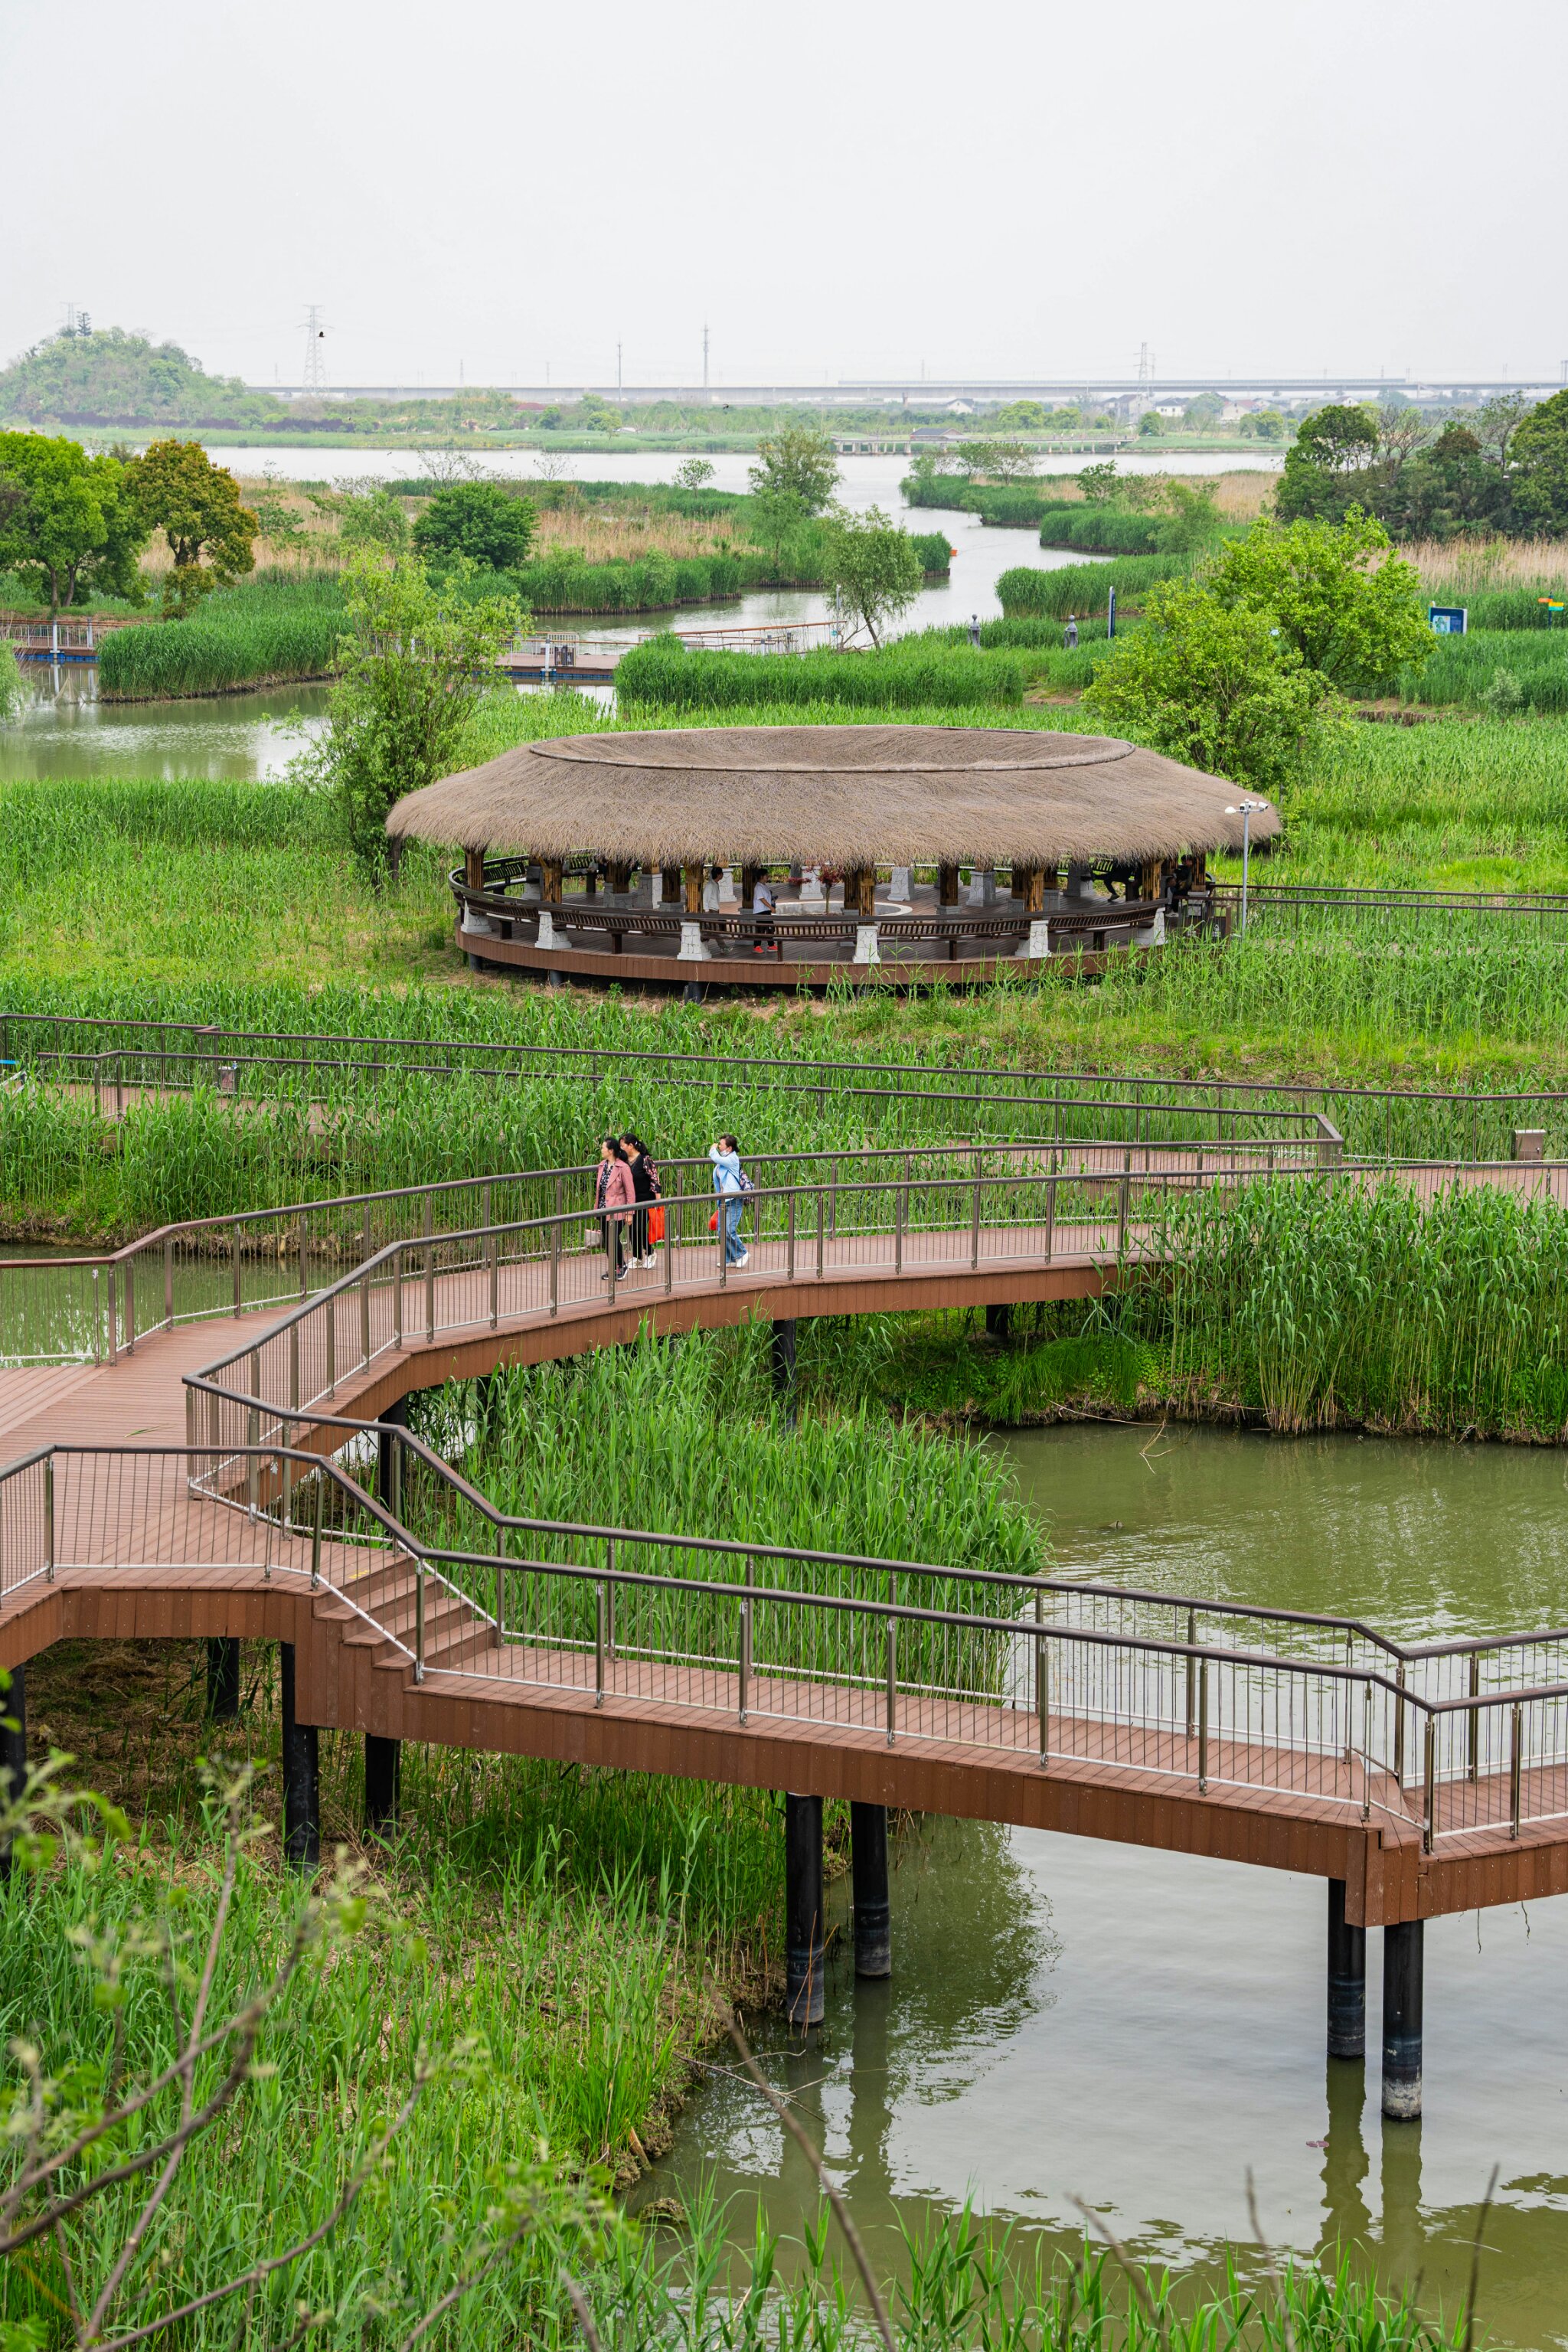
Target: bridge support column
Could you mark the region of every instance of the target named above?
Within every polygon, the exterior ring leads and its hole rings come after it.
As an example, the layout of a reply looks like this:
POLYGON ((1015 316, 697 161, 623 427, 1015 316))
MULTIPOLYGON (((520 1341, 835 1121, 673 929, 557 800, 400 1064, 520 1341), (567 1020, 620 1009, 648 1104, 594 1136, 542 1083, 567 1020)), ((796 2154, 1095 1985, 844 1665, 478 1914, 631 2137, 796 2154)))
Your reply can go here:
POLYGON ((284 1853, 286 1861, 312 1873, 320 1864, 320 1831, 319 1736, 316 1727, 298 1724, 295 1709, 295 1645, 281 1643, 282 1769, 284 1805, 284 1853))
POLYGON ((1345 1881, 1332 1878, 1328 1883, 1327 2010, 1327 2042, 1329 2057, 1362 2061, 1365 2046, 1365 1929, 1347 1923, 1345 1916, 1345 1881))
POLYGON ((1009 1337, 1011 1309, 1007 1304, 987 1305, 985 1311, 985 1328, 988 1337, 1005 1340, 1009 1337))
POLYGON ((385 1835, 396 1828, 400 1807, 401 1741, 367 1733, 364 1738, 364 1811, 367 1836, 385 1835))
POLYGON ((1424 1923, 1416 1919, 1384 1927, 1382 2113, 1390 2119, 1417 2119, 1422 2113, 1424 1923))
POLYGON ((795 1395, 796 1370, 797 1325, 795 1318, 783 1318, 773 1321, 771 1345, 771 1370, 773 1393, 785 1406, 788 1418, 793 1423, 795 1415, 795 1395))
POLYGON ((405 1428, 407 1424, 407 1399, 402 1398, 387 1407, 378 1417, 384 1427, 378 1440, 376 1479, 376 1496, 384 1507, 395 1514, 399 1505, 401 1483, 397 1458, 402 1450, 401 1440, 385 1433, 389 1430, 405 1428))
POLYGON ((233 1722, 238 1717, 240 1689, 240 1643, 237 1637, 209 1637, 206 1645, 206 1713, 213 1722, 233 1722))
POLYGON ((785 2015, 791 2024, 804 2028, 821 2022, 825 2010, 824 1981, 826 1948, 823 1895, 823 1801, 820 1796, 785 1795, 786 1944, 785 2015))
MULTIPOLYGON (((27 1765, 26 1667, 19 1664, 11 1670, 9 1688, 0 1698, 0 1771, 6 1775, 6 1785, 14 1795, 26 1782, 27 1765)), ((11 1866, 11 1843, 9 1838, 0 1841, 0 1881, 9 1877, 11 1866)))
POLYGON ((885 1979, 891 1975, 887 1811, 883 1805, 851 1802, 851 1830, 855 1967, 857 1978, 885 1979))

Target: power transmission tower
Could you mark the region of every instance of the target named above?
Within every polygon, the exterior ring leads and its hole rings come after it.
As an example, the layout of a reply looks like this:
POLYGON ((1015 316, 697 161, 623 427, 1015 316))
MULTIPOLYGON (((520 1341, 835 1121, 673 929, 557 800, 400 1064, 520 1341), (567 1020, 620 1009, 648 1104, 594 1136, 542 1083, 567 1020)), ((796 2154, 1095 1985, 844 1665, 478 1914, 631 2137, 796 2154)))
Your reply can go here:
POLYGON ((1152 384, 1155 379, 1155 358, 1148 344, 1145 341, 1141 346, 1138 366, 1138 381, 1140 385, 1152 384))
POLYGON ((320 305, 309 305, 305 331, 306 340, 302 385, 308 393, 323 393, 327 386, 327 373, 324 351, 325 324, 320 305))

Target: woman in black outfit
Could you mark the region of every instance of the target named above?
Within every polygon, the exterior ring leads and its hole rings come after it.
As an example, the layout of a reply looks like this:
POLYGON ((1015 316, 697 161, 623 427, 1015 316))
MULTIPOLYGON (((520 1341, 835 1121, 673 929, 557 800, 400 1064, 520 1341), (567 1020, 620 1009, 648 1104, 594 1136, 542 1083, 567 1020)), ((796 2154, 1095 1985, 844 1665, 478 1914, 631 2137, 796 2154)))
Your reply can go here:
POLYGON ((658 1171, 641 1139, 629 1133, 621 1139, 621 1147, 631 1171, 635 1202, 631 1226, 630 1264, 650 1269, 657 1262, 649 1234, 649 1208, 660 1196, 658 1171))

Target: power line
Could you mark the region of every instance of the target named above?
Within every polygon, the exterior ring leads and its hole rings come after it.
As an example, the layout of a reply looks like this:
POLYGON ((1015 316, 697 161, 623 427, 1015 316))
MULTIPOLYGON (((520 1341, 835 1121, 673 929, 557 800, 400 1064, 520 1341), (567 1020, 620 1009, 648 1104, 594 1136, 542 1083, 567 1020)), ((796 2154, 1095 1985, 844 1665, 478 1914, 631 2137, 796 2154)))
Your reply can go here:
POLYGON ((321 307, 312 303, 308 309, 305 334, 306 341, 302 384, 307 393, 324 393, 327 387, 327 373, 324 349, 325 324, 321 307))

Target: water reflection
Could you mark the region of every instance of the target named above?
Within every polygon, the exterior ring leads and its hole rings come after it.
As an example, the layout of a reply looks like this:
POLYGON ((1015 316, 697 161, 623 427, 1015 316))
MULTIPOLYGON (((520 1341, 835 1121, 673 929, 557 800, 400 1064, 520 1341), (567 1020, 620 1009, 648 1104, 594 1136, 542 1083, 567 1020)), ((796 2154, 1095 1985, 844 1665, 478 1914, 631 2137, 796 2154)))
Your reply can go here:
POLYGON ((96 669, 26 665, 27 698, 19 719, 0 726, 0 782, 32 779, 111 778, 251 782, 274 780, 323 723, 328 688, 317 684, 157 703, 104 702, 98 696, 96 669))
MULTIPOLYGON (((835 1958, 825 2028, 804 2049, 765 2048, 775 2080, 789 2080, 879 2264, 895 2275, 905 2262, 904 2236, 973 2200, 1027 2252, 1076 2250, 1081 2195, 1141 2256, 1216 2278, 1227 2247, 1249 2243, 1248 2171, 1270 2242, 1307 2257, 1340 2249, 1451 2313, 1463 2303, 1480 2200, 1494 2158, 1504 2168, 1486 2233, 1480 2320, 1495 2339, 1529 2347, 1568 2346, 1568 2025, 1559 1990, 1568 1964, 1568 1905, 1560 1898, 1429 1922, 1426 1932, 1426 2116, 1419 2126, 1384 2124, 1379 2109, 1380 1943, 1369 1937, 1367 2065, 1324 2059, 1326 1897, 1321 1881, 1219 1861, 977 1823, 927 1822, 900 1845, 893 1879, 894 1978, 857 1985, 847 1949, 835 1958)), ((1226 1598, 1357 1611, 1409 1633, 1433 1622, 1478 1632, 1562 1614, 1559 1557, 1567 1462, 1549 1450, 1260 1439, 1225 1433, 1083 1427, 1026 1434, 1007 1444, 1035 1507, 1050 1517, 1060 1564, 1079 1572, 1226 1598)), ((735 2244, 747 2245, 758 2200, 773 2228, 796 2236, 816 2199, 776 2126, 732 2080, 700 2091, 642 2196, 693 2195, 705 2179, 732 2199, 735 2244)))

